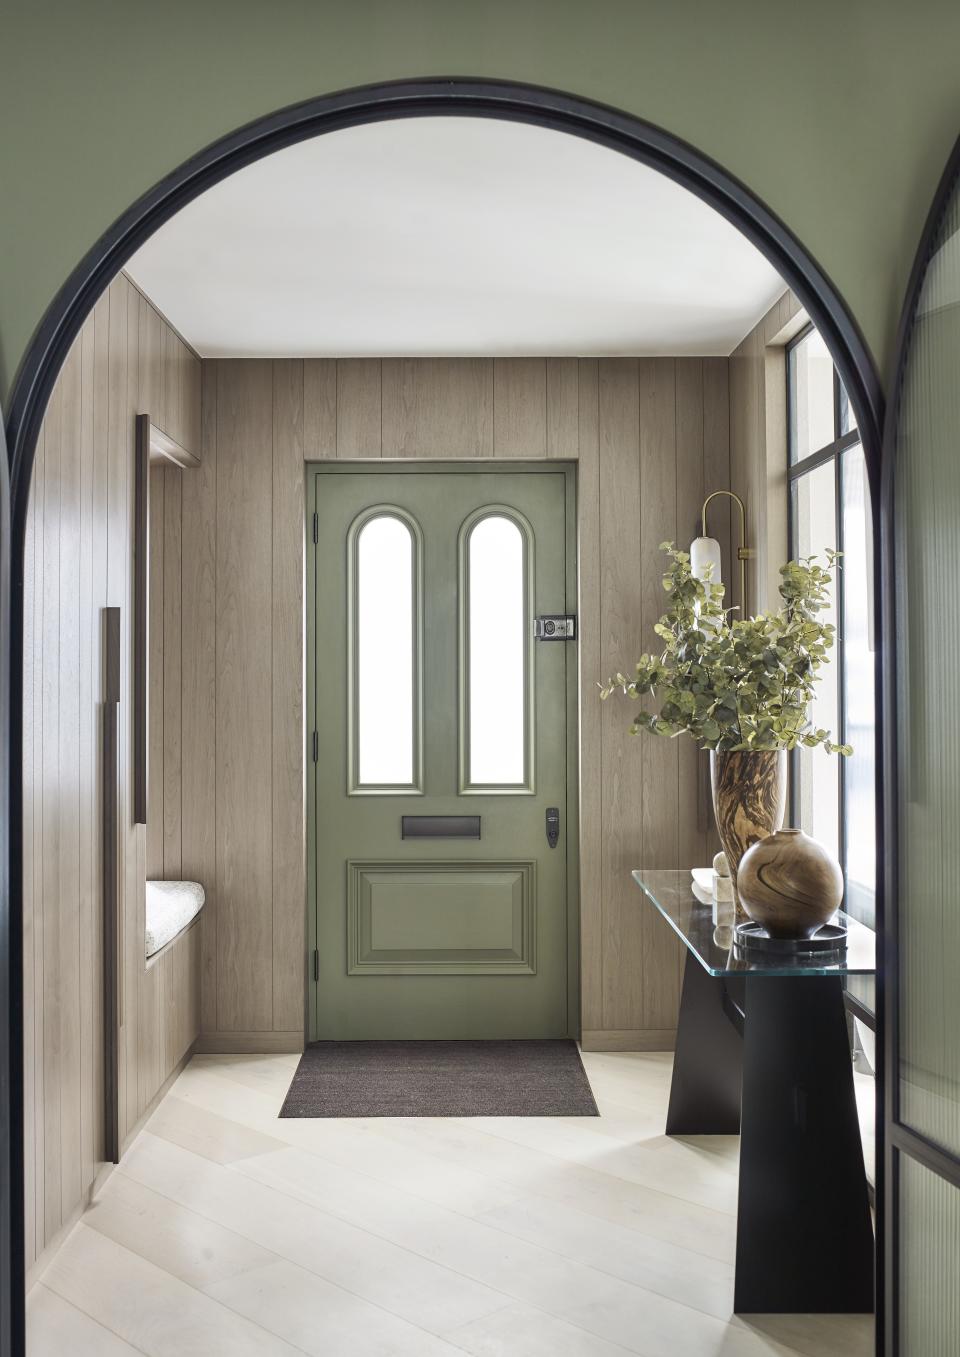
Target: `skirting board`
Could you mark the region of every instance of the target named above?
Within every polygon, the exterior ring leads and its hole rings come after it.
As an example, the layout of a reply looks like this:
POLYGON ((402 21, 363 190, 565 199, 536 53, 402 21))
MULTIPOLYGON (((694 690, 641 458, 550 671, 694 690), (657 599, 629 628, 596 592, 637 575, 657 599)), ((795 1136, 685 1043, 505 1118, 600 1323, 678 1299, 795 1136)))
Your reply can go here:
POLYGON ((581 1048, 586 1052, 623 1051, 672 1051, 675 1045, 676 1035, 675 1029, 603 1029, 582 1031, 581 1048))
POLYGON ((194 1048, 197 1055, 221 1054, 265 1054, 302 1053, 304 1046, 304 1036, 302 1031, 288 1032, 222 1032, 201 1034, 194 1048))

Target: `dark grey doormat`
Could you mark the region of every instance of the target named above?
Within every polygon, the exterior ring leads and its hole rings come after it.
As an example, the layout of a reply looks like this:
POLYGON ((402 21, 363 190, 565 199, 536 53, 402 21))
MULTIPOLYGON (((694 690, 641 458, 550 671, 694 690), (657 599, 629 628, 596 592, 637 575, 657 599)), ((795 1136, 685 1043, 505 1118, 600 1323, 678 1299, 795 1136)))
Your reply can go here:
POLYGON ((307 1045, 279 1115, 284 1118, 594 1116, 599 1114, 574 1040, 546 1040, 319 1042, 307 1045))

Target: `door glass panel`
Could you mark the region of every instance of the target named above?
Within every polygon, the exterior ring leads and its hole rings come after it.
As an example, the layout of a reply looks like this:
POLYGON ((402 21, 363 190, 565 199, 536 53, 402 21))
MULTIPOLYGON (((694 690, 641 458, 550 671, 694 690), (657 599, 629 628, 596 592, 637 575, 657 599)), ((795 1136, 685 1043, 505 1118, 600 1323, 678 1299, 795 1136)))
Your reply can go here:
POLYGON ((957 1283, 960 1272, 960 1190, 902 1153, 899 1157, 900 1196, 899 1282, 900 1292, 900 1352, 906 1357, 954 1352, 960 1327, 960 1288, 957 1283))
POLYGON ((527 601, 527 548, 524 532, 513 518, 491 513, 474 524, 466 537, 466 719, 467 787, 527 787, 527 651, 531 621, 527 601))
POLYGON ((418 783, 416 748, 418 728, 417 562, 416 544, 409 524, 394 514, 383 514, 367 519, 356 536, 355 592, 353 606, 353 652, 355 666, 352 727, 354 789, 409 789, 418 783))
POLYGON ((845 797, 847 911, 869 926, 874 926, 876 858, 875 769, 875 649, 873 627, 873 568, 871 502, 863 450, 859 443, 842 454, 842 481, 844 554, 842 558, 845 736, 855 752, 843 762, 845 797))
POLYGON ((900 1116, 903 1121, 956 1155, 960 1153, 960 991, 957 968, 960 963, 960 643, 960 573, 956 567, 960 542, 960 315, 960 203, 954 189, 925 278, 914 319, 909 358, 904 371, 896 441, 895 486, 897 700, 898 780, 898 909, 900 1116))
POLYGON ((818 330, 813 330, 790 349, 791 431, 790 443, 791 461, 797 462, 833 442, 835 437, 834 396, 834 362, 818 330))
MULTIPOLYGON (((828 755, 822 747, 798 749, 794 765, 796 781, 795 804, 800 827, 838 856, 839 784, 836 756, 828 755)), ((792 486, 792 503, 794 556, 801 558, 817 555, 825 565, 824 551, 836 548, 836 501, 834 465, 831 461, 798 478, 792 486)), ((822 669, 810 715, 815 725, 829 730, 836 736, 838 729, 838 691, 836 653, 834 648, 822 669)), ((835 591, 831 586, 829 608, 820 614, 822 620, 837 626, 835 591)))

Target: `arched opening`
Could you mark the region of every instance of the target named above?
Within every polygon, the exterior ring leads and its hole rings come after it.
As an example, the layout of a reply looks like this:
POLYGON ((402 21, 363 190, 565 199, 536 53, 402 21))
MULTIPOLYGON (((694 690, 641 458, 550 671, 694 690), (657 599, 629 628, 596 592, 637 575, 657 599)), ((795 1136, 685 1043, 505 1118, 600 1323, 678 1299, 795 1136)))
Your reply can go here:
POLYGON ((529 123, 593 141, 661 172, 701 198, 740 230, 772 263, 795 292, 827 344, 856 413, 875 503, 879 481, 879 432, 883 404, 876 372, 856 324, 827 278, 783 224, 735 180, 684 143, 628 115, 554 92, 495 82, 446 80, 392 83, 333 95, 277 113, 229 136, 192 159, 131 207, 75 270, 44 319, 18 375, 9 414, 8 437, 11 467, 10 573, 10 845, 12 910, 0 950, 6 948, 10 970, 10 1070, 10 1175, 12 1314, 18 1323, 22 1304, 22 1218, 18 1207, 23 1168, 22 1129, 22 1011, 18 964, 22 943, 17 903, 22 889, 23 635, 24 541, 29 490, 36 444, 47 403, 64 359, 81 326, 113 276, 154 231, 191 200, 238 169, 289 145, 327 133, 372 122, 449 114, 529 123))

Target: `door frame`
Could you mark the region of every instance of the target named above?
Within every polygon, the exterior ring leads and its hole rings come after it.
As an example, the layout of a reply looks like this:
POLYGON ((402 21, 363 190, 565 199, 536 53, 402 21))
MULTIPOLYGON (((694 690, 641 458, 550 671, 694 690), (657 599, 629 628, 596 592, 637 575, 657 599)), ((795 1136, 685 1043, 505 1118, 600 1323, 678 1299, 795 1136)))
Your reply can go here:
POLYGON ((882 777, 878 781, 878 822, 883 824, 883 841, 884 921, 878 970, 877 1041, 881 1057, 876 1069, 881 1116, 878 1130, 877 1235, 880 1263, 877 1319, 884 1357, 900 1357, 899 1298, 899 1163, 904 1155, 960 1190, 960 1158, 911 1129, 900 1120, 899 1034, 898 777, 897 653, 892 640, 897 634, 895 521, 897 428, 916 311, 946 209, 960 177, 960 137, 947 162, 929 211, 913 264, 898 325, 893 373, 883 434, 879 556, 882 635, 892 641, 882 649, 881 763, 882 777))
MULTIPOLYGON (((304 742, 306 765, 306 910, 307 1041, 319 1040, 318 1013, 319 983, 315 966, 318 932, 317 825, 319 764, 313 760, 313 734, 319 729, 316 696, 316 578, 317 546, 312 533, 316 486, 320 475, 353 474, 504 474, 561 474, 565 483, 565 612, 578 614, 577 462, 563 459, 515 460, 489 458, 452 460, 407 458, 403 459, 370 458, 306 462, 305 539, 307 554, 305 589, 305 711, 304 742)), ((567 1035, 579 1039, 581 1032, 580 939, 581 900, 579 882, 580 842, 579 726, 579 643, 564 644, 565 662, 566 728, 566 827, 565 840, 567 960, 567 1035)))
MULTIPOLYGON (((569 93, 515 81, 434 75, 423 79, 399 79, 326 94, 267 114, 220 138, 178 166, 134 202, 83 256, 47 309, 20 364, 11 393, 6 429, 10 474, 0 474, 0 648, 10 659, 0 684, 0 720, 5 736, 0 752, 0 798, 0 1009, 6 1020, 5 1039, 0 1039, 0 1357, 20 1357, 25 1343, 25 1285, 23 1192, 22 835, 23 605, 26 516, 36 444, 49 398, 69 349, 94 304, 133 253, 170 217, 208 188, 272 152, 322 134, 379 121, 422 116, 484 117, 531 124, 587 139, 663 173, 719 212, 757 247, 791 287, 826 340, 857 413, 875 506, 878 502, 884 396, 877 368, 857 321, 833 282, 785 223, 743 183, 689 143, 634 114, 569 93)), ((878 844, 878 912, 882 922, 883 844, 878 844)), ((883 582, 877 555, 878 641, 882 646, 879 600, 883 582)), ((883 710, 879 676, 876 709, 883 710)))

